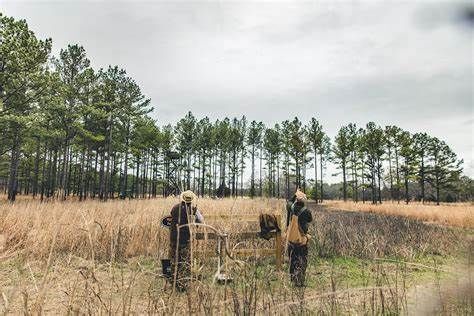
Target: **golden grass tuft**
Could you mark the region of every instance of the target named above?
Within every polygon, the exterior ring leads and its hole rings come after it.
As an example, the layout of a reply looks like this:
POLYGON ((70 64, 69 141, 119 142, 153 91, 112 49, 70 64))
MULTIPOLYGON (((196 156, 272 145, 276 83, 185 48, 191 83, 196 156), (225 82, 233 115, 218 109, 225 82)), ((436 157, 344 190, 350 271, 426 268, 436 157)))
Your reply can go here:
POLYGON ((402 216, 427 222, 448 226, 452 226, 464 228, 474 228, 474 203, 457 203, 437 205, 430 204, 412 203, 407 205, 402 202, 386 202, 376 205, 369 203, 355 203, 351 201, 346 202, 342 201, 333 200, 324 202, 324 205, 331 209, 339 210, 367 212, 389 215, 393 215, 402 216))

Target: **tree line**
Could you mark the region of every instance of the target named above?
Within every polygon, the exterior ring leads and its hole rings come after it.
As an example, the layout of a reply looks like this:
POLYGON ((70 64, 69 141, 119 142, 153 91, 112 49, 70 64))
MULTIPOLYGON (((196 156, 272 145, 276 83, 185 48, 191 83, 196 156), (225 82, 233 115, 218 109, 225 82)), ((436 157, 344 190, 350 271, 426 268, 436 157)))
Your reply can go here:
POLYGON ((332 142, 318 119, 312 118, 305 124, 296 117, 271 126, 245 117, 211 120, 207 117, 198 119, 190 112, 175 124, 160 127, 150 115, 153 110, 150 100, 142 92, 137 82, 118 66, 93 69, 83 47, 77 44, 69 45, 60 51, 58 56, 51 56, 51 39, 41 40, 29 29, 26 21, 0 15, 0 172, 0 187, 12 202, 20 194, 42 199, 75 197, 79 199, 142 198, 168 194, 170 182, 182 189, 192 189, 202 196, 259 196, 286 197, 297 186, 308 192, 315 201, 338 197, 381 204, 384 199, 403 200, 407 203, 411 200, 464 200, 472 198, 472 180, 462 175, 461 161, 445 142, 424 133, 411 134, 395 126, 381 127, 372 122, 361 128, 352 123, 342 127, 332 142), (337 165, 343 180, 340 188, 335 191, 323 179, 328 161, 337 165))

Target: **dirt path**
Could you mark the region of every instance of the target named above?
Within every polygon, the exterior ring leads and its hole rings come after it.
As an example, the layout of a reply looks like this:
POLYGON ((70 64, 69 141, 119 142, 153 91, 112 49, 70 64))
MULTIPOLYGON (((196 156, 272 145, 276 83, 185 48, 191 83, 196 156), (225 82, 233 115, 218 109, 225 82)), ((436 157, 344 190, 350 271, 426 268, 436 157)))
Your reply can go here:
POLYGON ((414 315, 452 314, 474 314, 474 274, 472 265, 455 265, 447 268, 452 272, 447 276, 441 276, 432 282, 423 284, 419 284, 410 289, 407 294, 407 315, 414 315))

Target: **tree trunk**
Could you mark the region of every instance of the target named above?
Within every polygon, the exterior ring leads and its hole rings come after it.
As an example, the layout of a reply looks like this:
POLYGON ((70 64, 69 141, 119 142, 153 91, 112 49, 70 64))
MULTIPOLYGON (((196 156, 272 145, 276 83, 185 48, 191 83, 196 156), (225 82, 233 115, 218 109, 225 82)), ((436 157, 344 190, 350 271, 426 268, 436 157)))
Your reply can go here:
POLYGON ((405 159, 405 168, 404 172, 405 178, 405 196, 406 204, 409 204, 409 190, 408 185, 409 169, 408 169, 409 167, 407 159, 405 159))
POLYGON ((315 146, 314 151, 314 171, 315 175, 314 192, 314 196, 315 202, 317 205, 318 201, 318 178, 317 171, 318 167, 317 160, 317 149, 315 146))
POLYGON ((381 189, 381 166, 380 159, 378 159, 377 163, 377 167, 378 185, 378 200, 379 204, 382 204, 381 189))
POLYGON ((420 172, 421 177, 420 181, 421 191, 421 196, 422 204, 426 203, 425 202, 425 179, 424 162, 424 158, 422 154, 421 163, 421 167, 420 172))
POLYGON ((121 199, 125 199, 127 194, 128 178, 128 154, 129 148, 130 128, 130 121, 127 121, 126 131, 125 148, 124 158, 123 177, 121 183, 120 193, 120 197, 121 199))
POLYGON ((236 158, 237 160, 236 153, 236 149, 233 150, 232 165, 232 196, 236 197, 236 158))
POLYGON ((389 170, 390 188, 390 198, 393 202, 393 176, 391 162, 392 164, 391 157, 391 147, 388 147, 388 154, 389 170))
POLYGON ((187 156, 187 175, 186 186, 186 190, 190 190, 191 188, 191 153, 188 153, 187 156))
POLYGON ((67 189, 66 197, 67 196, 68 198, 72 190, 73 196, 77 193, 77 165, 77 159, 78 161, 77 155, 74 155, 72 149, 70 152, 69 177, 68 182, 69 186, 67 189), (74 164, 73 162, 74 158, 75 160, 74 164))
POLYGON ((279 200, 281 196, 280 191, 280 165, 279 160, 280 152, 277 156, 277 197, 279 200))
POLYGON ((376 177, 375 164, 372 160, 371 171, 371 190, 372 200, 372 204, 376 204, 377 199, 376 190, 376 177))
POLYGON ((65 193, 66 199, 70 194, 70 190, 72 187, 71 183, 74 179, 74 176, 76 175, 72 175, 73 169, 73 152, 70 148, 68 155, 68 170, 66 176, 65 190, 64 195, 65 193))
POLYGON ((408 175, 406 170, 405 172, 405 200, 406 204, 409 204, 409 196, 408 179, 408 175))
POLYGON ((10 169, 9 173, 8 192, 8 199, 10 202, 14 202, 16 198, 17 190, 17 176, 20 157, 20 150, 19 133, 18 129, 15 129, 15 133, 12 150, 11 149, 10 169))
POLYGON ((320 202, 323 203, 323 155, 321 151, 320 156, 320 202))
POLYGON ((102 199, 107 200, 109 196, 110 185, 111 169, 111 165, 112 143, 113 123, 113 119, 111 114, 109 118, 108 128, 107 145, 107 149, 106 153, 104 157, 106 157, 106 168, 104 174, 104 179, 103 194, 102 199))
POLYGON ((260 164, 259 183, 260 197, 264 196, 263 195, 262 178, 262 148, 260 148, 260 164))
POLYGON ((307 193, 306 192, 306 155, 304 152, 302 155, 302 162, 301 160, 302 166, 302 176, 303 188, 303 192, 307 193))
POLYGON ((42 170, 41 189, 41 201, 43 201, 45 190, 45 179, 46 161, 48 149, 47 142, 45 142, 44 147, 44 153, 42 166, 42 170))
POLYGON ((202 176, 201 183, 201 196, 204 197, 205 193, 205 182, 206 164, 206 152, 204 151, 202 155, 202 169, 201 178, 202 176))
POLYGON ((434 169, 435 167, 435 177, 436 195, 436 204, 439 205, 440 205, 440 188, 439 177, 440 179, 439 173, 440 173, 438 165, 438 160, 439 159, 435 158, 434 169))
POLYGON ((243 186, 244 184, 244 173, 245 169, 244 162, 244 156, 245 154, 244 149, 241 154, 241 175, 240 188, 240 192, 241 198, 243 198, 244 192, 243 186))
POLYGON ((139 198, 140 192, 139 184, 139 180, 140 162, 140 158, 138 155, 136 162, 136 167, 135 184, 135 198, 139 198))
POLYGON ((362 189, 362 199, 364 205, 365 203, 365 180, 364 167, 364 163, 362 163, 362 171, 361 169, 362 177, 361 181, 362 189))
POLYGON ((358 199, 358 180, 357 165, 357 161, 354 168, 354 183, 355 197, 355 201, 357 204, 359 200, 358 199))
POLYGON ((105 198, 106 181, 105 168, 105 152, 102 152, 101 154, 100 163, 99 182, 99 198, 100 200, 104 200, 105 198))
POLYGON ((79 186, 78 190, 79 200, 82 201, 84 196, 85 191, 84 193, 85 185, 84 187, 85 181, 85 174, 86 164, 87 164, 85 155, 86 153, 86 149, 85 142, 83 142, 83 149, 81 155, 80 170, 78 182, 79 182, 79 186))
POLYGON ((93 186, 92 191, 92 198, 96 198, 95 197, 98 192, 98 188, 97 177, 100 173, 97 171, 99 156, 99 150, 96 150, 95 161, 93 172, 94 176, 94 180, 92 186, 93 186))
POLYGON ((115 187, 116 189, 115 181, 117 174, 117 156, 115 152, 114 152, 112 156, 112 164, 110 180, 109 191, 109 197, 113 199, 115 198, 115 187))
POLYGON ((52 197, 54 197, 55 193, 57 195, 55 192, 57 191, 57 186, 58 180, 57 182, 58 164, 58 151, 57 148, 54 152, 54 155, 52 169, 51 181, 50 192, 49 196, 52 197))
POLYGON ((32 190, 33 198, 35 198, 38 192, 38 187, 39 171, 40 153, 41 149, 40 144, 40 139, 38 136, 37 141, 36 154, 34 166, 34 173, 33 186, 32 190))
POLYGON ((217 188, 217 162, 218 156, 217 149, 214 154, 213 161, 213 173, 212 190, 212 194, 210 191, 210 196, 214 196, 217 188))
POLYGON ((250 195, 252 199, 255 197, 255 145, 252 146, 251 163, 251 182, 250 195))
POLYGON ((289 199, 290 197, 290 174, 289 157, 287 153, 286 158, 286 162, 285 160, 286 168, 286 198, 289 199))
POLYGON ((141 182, 141 197, 144 198, 145 198, 146 193, 147 189, 147 174, 148 158, 148 154, 145 150, 143 157, 144 155, 143 163, 142 163, 141 182))
POLYGON ((46 193, 45 193, 47 198, 51 197, 53 179, 53 150, 49 150, 48 160, 48 164, 47 179, 46 193))
POLYGON ((395 149, 396 168, 396 172, 397 190, 396 188, 397 196, 397 202, 400 203, 400 179, 399 166, 398 151, 399 150, 395 149))
MULTIPOLYGON (((66 186, 68 167, 69 143, 66 134, 66 138, 64 141, 64 151, 62 157, 62 161, 61 168, 59 176, 59 192, 61 200, 65 200, 66 198, 66 190, 65 188, 66 186)), ((60 160, 61 162, 61 157, 60 160)))
POLYGON ((347 196, 346 181, 346 168, 345 161, 343 161, 342 164, 343 180, 343 200, 345 201, 347 200, 347 196))
POLYGON ((439 179, 437 175, 436 178, 436 204, 439 205, 440 205, 440 190, 439 179))

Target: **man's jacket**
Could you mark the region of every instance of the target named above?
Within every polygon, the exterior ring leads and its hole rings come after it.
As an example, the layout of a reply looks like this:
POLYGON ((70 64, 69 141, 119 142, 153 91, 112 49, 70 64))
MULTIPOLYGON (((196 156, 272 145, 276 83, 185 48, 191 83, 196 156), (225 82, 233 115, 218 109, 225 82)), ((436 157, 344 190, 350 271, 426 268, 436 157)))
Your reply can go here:
POLYGON ((291 217, 293 214, 298 216, 298 223, 302 231, 306 234, 307 234, 308 230, 308 224, 313 220, 311 212, 306 208, 303 202, 299 202, 297 201, 293 198, 287 202, 287 207, 286 205, 287 213, 287 228, 289 224, 291 217))
POLYGON ((170 230, 170 244, 173 248, 178 241, 180 245, 185 245, 189 243, 190 237, 190 230, 189 226, 179 227, 179 239, 178 236, 178 230, 177 226, 185 225, 189 223, 190 219, 192 221, 201 222, 203 221, 202 216, 196 208, 191 207, 191 205, 183 202, 178 204, 177 204, 172 208, 171 213, 172 218, 170 230))

